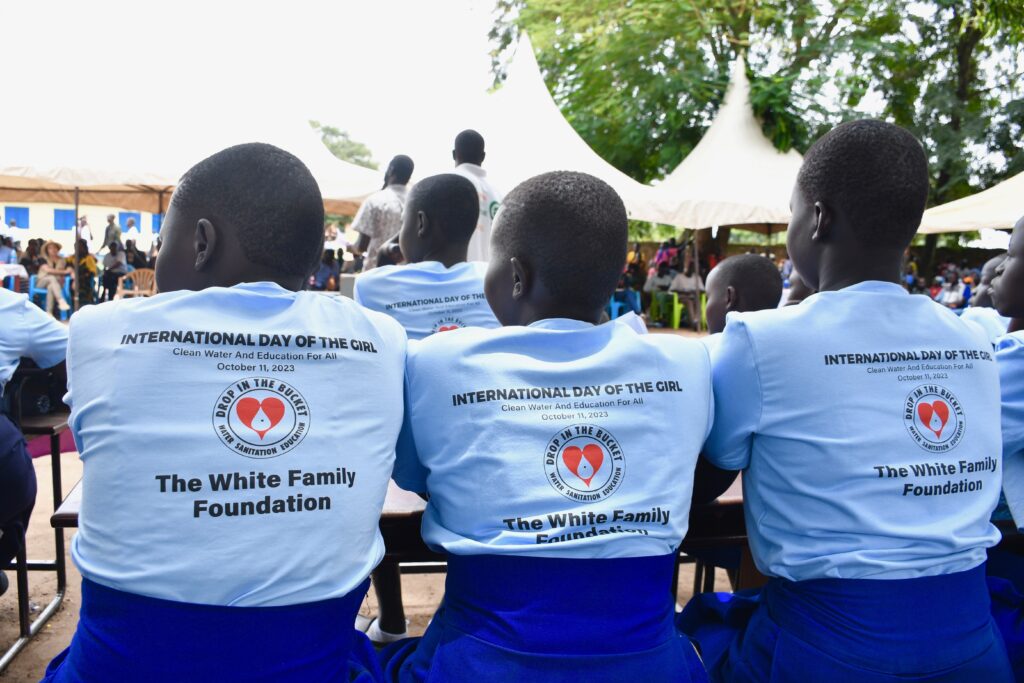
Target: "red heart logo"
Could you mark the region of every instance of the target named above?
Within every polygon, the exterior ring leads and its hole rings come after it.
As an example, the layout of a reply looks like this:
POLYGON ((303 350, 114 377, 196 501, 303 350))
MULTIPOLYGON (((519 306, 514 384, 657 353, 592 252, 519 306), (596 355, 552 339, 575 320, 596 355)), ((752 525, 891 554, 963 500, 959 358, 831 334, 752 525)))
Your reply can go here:
POLYGON ((239 400, 236 405, 236 413, 241 421, 248 427, 257 433, 262 441, 265 434, 278 424, 285 414, 285 407, 283 401, 274 397, 266 397, 261 401, 252 397, 246 397, 239 400))
POLYGON ((949 417, 949 406, 943 401, 937 400, 930 404, 921 402, 918 406, 917 409, 919 420, 931 431, 936 435, 936 438, 940 438, 949 417))
POLYGON ((443 332, 452 330, 459 329, 459 325, 450 325, 448 326, 443 326, 439 327, 437 331, 439 332, 443 332))
POLYGON ((591 481, 603 463, 604 454, 601 448, 594 444, 588 444, 582 450, 575 446, 569 446, 563 452, 563 460, 568 468, 589 487, 591 481))

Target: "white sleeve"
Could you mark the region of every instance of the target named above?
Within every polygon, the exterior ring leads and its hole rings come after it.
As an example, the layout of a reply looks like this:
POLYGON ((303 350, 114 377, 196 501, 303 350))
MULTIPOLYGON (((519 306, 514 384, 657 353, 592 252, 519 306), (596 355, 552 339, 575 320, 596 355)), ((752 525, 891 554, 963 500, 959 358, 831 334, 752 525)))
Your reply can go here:
POLYGON ((68 335, 67 328, 34 304, 26 296, 21 317, 21 328, 22 334, 21 355, 30 357, 38 365, 43 368, 48 368, 58 364, 66 358, 68 335))

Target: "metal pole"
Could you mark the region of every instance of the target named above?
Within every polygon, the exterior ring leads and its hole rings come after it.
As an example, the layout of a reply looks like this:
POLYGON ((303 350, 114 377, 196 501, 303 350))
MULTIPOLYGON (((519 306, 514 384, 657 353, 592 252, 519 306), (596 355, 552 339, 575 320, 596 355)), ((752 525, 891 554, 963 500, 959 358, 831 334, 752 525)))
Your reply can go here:
POLYGON ((80 290, 78 260, 77 246, 80 239, 81 231, 79 212, 79 189, 76 185, 74 193, 74 200, 75 208, 74 212, 75 228, 75 241, 73 247, 73 279, 74 291, 72 299, 72 311, 78 311, 80 303, 79 296, 80 290))

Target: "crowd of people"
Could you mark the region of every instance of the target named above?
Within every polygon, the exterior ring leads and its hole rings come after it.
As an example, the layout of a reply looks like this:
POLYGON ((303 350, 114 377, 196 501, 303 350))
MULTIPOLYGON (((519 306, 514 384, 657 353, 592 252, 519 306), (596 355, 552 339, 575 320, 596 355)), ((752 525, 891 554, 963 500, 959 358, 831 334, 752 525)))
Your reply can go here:
MULTIPOLYGON (((158 237, 148 251, 139 250, 134 239, 122 240, 122 231, 111 214, 104 237, 107 241, 97 253, 90 252, 91 234, 84 216, 80 218, 80 236, 75 245, 74 254, 65 254, 63 245, 55 241, 36 238, 28 240, 24 247, 10 236, 0 237, 0 264, 22 265, 29 278, 34 277, 36 290, 46 290, 44 310, 59 317, 59 313, 69 311, 74 303, 83 306, 113 299, 120 278, 132 269, 154 269, 161 242, 158 237)), ((29 294, 30 279, 21 279, 18 290, 29 294)), ((134 223, 134 219, 128 219, 128 223, 134 223)))
MULTIPOLYGON (((0 291, 1 381, 8 379, 21 354, 51 365, 68 355, 70 422, 84 464, 83 505, 71 554, 83 577, 78 627, 69 647, 51 663, 43 680, 249 681, 856 681, 1007 682, 1024 673, 1024 558, 1004 543, 992 519, 1024 519, 1024 335, 1024 220, 1018 224, 1006 255, 959 279, 978 278, 968 309, 908 292, 906 255, 928 197, 927 159, 921 143, 903 128, 871 119, 837 125, 807 151, 792 194, 786 265, 753 253, 726 257, 703 274, 686 246, 670 240, 648 261, 629 245, 626 209, 614 189, 595 177, 568 171, 541 174, 494 200, 482 191, 483 138, 460 134, 454 158, 477 169, 411 181, 412 161, 397 156, 354 222, 365 267, 350 298, 317 295, 341 276, 336 251, 325 251, 323 199, 309 170, 293 155, 264 143, 233 146, 198 163, 181 178, 165 217, 156 271, 159 296, 86 307, 63 326, 15 293, 0 291), (695 595, 678 615, 670 590, 692 505, 714 501, 741 474, 749 551, 767 582, 760 590, 695 595), (444 599, 421 638, 406 638, 399 573, 386 554, 379 521, 389 481, 424 497, 422 540, 448 559, 444 599), (649 293, 649 308, 683 305, 692 321, 705 292, 708 337, 648 333, 628 291, 649 293), (372 572, 381 610, 369 624, 356 621, 372 572), (482 230, 488 237, 484 261, 470 255, 482 230), (108 379, 126 365, 136 369, 111 391, 108 379), (618 300, 634 310, 609 320, 609 303, 618 300), (159 399, 160 420, 140 408, 159 399)), ((24 531, 32 468, 15 425, 0 417, 1 502, 1 549, 11 553, 24 531)))

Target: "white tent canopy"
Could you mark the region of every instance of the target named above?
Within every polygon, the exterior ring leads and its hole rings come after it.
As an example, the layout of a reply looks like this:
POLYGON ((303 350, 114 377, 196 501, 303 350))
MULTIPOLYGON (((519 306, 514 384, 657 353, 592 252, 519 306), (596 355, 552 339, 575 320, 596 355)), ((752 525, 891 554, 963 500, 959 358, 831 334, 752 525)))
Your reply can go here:
POLYGON ((662 222, 686 228, 703 228, 727 225, 789 223, 789 199, 803 158, 794 150, 780 153, 764 135, 751 107, 749 96, 750 88, 743 58, 737 58, 732 67, 731 76, 724 100, 712 123, 699 143, 671 174, 656 187, 662 222))
POLYGON ((653 190, 618 170, 597 154, 576 132, 562 114, 546 87, 529 38, 524 34, 521 39, 504 86, 491 96, 486 133, 487 159, 484 165, 497 186, 507 191, 517 184, 537 174, 558 170, 580 171, 596 176, 611 185, 621 196, 631 217, 642 220, 658 220, 658 211, 653 201, 653 190))
POLYGON ((935 233, 973 231, 985 228, 1011 228, 1024 214, 1024 173, 1020 173, 982 192, 954 201, 934 207, 925 211, 919 233, 935 233))
POLYGON ((120 135, 107 131, 117 141, 121 156, 114 156, 106 146, 111 137, 91 131, 68 131, 60 141, 19 138, 12 127, 0 142, 4 157, 0 169, 0 201, 31 201, 74 203, 77 187, 79 203, 119 206, 123 208, 159 213, 164 210, 177 179, 195 163, 219 150, 234 144, 256 141, 274 144, 296 155, 308 166, 319 184, 327 211, 353 214, 363 199, 382 185, 382 173, 339 160, 330 153, 305 121, 280 122, 226 121, 219 127, 204 119, 193 123, 195 133, 179 137, 155 134, 156 126, 141 131, 128 128, 120 135))

